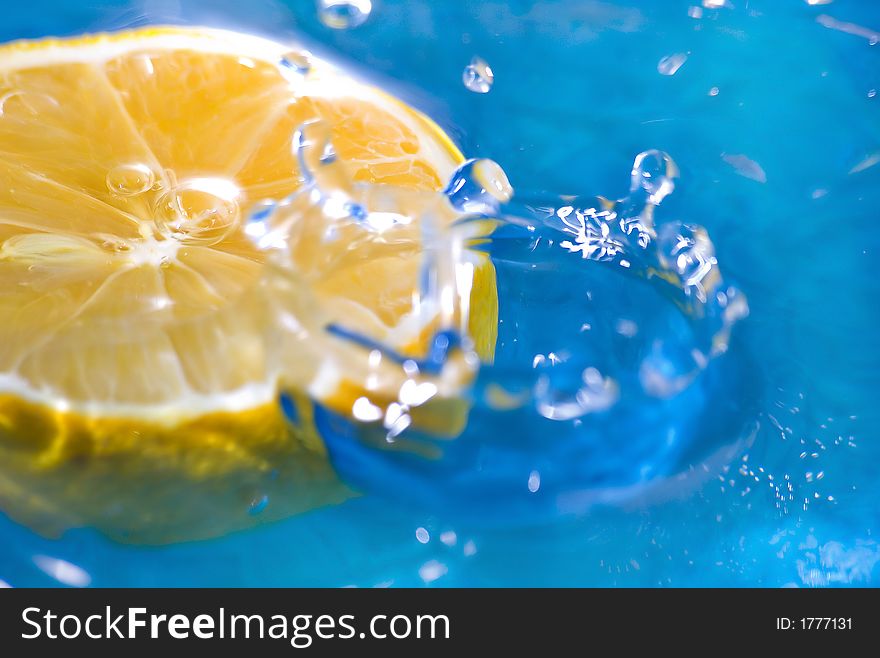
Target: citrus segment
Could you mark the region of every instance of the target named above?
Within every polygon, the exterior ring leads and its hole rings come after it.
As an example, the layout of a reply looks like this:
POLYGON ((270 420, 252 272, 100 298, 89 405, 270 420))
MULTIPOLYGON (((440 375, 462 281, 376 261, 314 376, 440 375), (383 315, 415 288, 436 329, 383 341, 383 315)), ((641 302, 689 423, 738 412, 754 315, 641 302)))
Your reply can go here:
MULTIPOLYGON (((300 189, 304 176, 291 139, 301 125, 318 119, 329 125, 337 158, 351 180, 412 190, 438 191, 462 157, 433 123, 396 100, 351 79, 312 56, 308 74, 280 65, 290 47, 244 35, 207 30, 152 29, 66 41, 21 42, 0 49, 0 338, 0 505, 14 515, 52 529, 86 523, 139 542, 205 536, 254 522, 236 506, 240 497, 273 490, 270 519, 349 494, 336 480, 310 424, 306 384, 320 379, 318 360, 306 349, 276 359, 266 338, 279 318, 265 284, 266 256, 243 231, 247 216, 264 199, 283 199, 300 189), (280 379, 294 383, 298 424, 287 423, 276 404, 280 379), (172 510, 175 495, 188 500, 172 510)), ((418 230, 408 241, 354 245, 348 238, 325 243, 318 238, 298 242, 300 262, 332 263, 309 281, 308 293, 324 300, 321 320, 341 318, 398 348, 423 349, 432 323, 410 318, 419 270, 418 230)), ((482 356, 492 355, 497 313, 493 271, 487 259, 474 256, 469 328, 482 356)), ((309 393, 347 412, 361 390, 342 391, 339 378, 310 386, 309 393)))

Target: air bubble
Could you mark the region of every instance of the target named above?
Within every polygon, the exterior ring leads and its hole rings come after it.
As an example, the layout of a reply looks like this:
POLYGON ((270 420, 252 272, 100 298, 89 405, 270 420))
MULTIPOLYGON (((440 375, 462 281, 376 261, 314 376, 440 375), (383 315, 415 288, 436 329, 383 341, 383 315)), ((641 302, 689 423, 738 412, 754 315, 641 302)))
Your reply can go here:
POLYGON ((480 57, 473 57, 471 61, 465 68, 462 75, 463 84, 469 90, 475 93, 479 93, 484 94, 490 91, 494 83, 494 74, 488 63, 480 57))
POLYGON ((151 168, 143 164, 126 164, 111 168, 106 177, 106 186, 112 194, 123 197, 135 196, 146 192, 152 188, 156 179, 155 174, 151 168))
POLYGON ((187 243, 216 244, 229 234, 239 221, 240 211, 237 199, 240 190, 230 181, 214 178, 200 178, 187 180, 162 196, 157 206, 156 225, 160 232, 167 237, 174 238, 187 243))
POLYGON ((318 9, 321 22, 328 27, 341 30, 354 28, 363 24, 369 16, 372 10, 372 0, 318 0, 318 9))
POLYGON ((444 192, 452 205, 458 212, 497 215, 500 205, 509 201, 513 195, 513 189, 503 169, 494 161, 487 159, 471 159, 462 164, 453 174, 444 192))

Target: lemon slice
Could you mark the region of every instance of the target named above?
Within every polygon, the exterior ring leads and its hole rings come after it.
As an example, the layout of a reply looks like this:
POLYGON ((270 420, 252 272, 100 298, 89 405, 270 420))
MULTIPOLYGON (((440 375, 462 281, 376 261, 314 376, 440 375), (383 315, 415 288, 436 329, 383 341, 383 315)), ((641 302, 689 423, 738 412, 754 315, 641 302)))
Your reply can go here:
MULTIPOLYGON (((286 199, 303 186, 304 175, 293 140, 300 126, 318 120, 328 128, 337 159, 348 180, 420 194, 439 191, 463 157, 433 121, 299 49, 243 34, 205 29, 153 28, 73 39, 19 42, 0 47, 0 464, 0 505, 7 513, 47 533, 85 524, 127 541, 160 542, 209 536, 346 498, 350 493, 338 482, 311 424, 310 398, 347 413, 364 394, 362 377, 347 377, 338 367, 357 346, 325 342, 324 326, 340 319, 403 352, 423 353, 436 320, 412 313, 420 256, 415 241, 382 240, 381 249, 352 250, 347 239, 325 243, 307 233, 300 236, 295 260, 333 260, 317 277, 267 276, 267 253, 245 234, 246 221, 266 199, 286 199), (284 419, 277 402, 280 386, 290 394, 295 425, 284 419), (338 366, 328 368, 322 353, 336 349, 338 366), (299 327, 278 326, 292 312, 299 327)), ((482 357, 489 358, 494 346, 497 305, 493 269, 486 258, 468 255, 466 324, 482 357)))

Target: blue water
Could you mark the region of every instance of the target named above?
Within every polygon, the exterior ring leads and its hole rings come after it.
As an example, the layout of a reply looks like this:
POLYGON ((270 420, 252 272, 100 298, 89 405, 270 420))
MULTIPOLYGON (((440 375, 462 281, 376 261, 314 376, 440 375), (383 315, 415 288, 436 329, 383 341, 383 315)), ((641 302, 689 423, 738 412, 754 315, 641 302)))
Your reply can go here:
MULTIPOLYGON (((625 196, 634 155, 652 147, 672 155, 681 170, 675 191, 657 212, 708 228, 723 274, 747 296, 751 315, 736 326, 728 354, 714 361, 692 386, 665 402, 621 397, 622 408, 577 427, 524 412, 502 414, 476 409, 467 436, 433 465, 352 448, 340 419, 325 418, 329 445, 339 471, 369 493, 359 499, 222 539, 158 548, 135 548, 111 543, 90 530, 71 531, 58 541, 43 538, 8 520, 0 519, 0 579, 14 586, 57 584, 37 555, 66 560, 87 572, 91 585, 386 585, 815 586, 876 585, 880 579, 880 492, 875 482, 880 463, 880 419, 875 402, 880 362, 876 333, 880 285, 870 266, 880 241, 874 226, 880 200, 880 169, 870 158, 880 152, 880 47, 867 34, 880 28, 880 7, 871 1, 841 0, 813 8, 801 0, 732 1, 734 8, 704 9, 700 19, 687 15, 692 2, 440 2, 377 0, 370 20, 351 32, 330 30, 317 21, 312 2, 260 3, 245 12, 229 3, 146 2, 81 5, 43 0, 5 10, 0 39, 32 37, 156 22, 200 22, 281 36, 297 34, 315 50, 359 71, 432 115, 470 155, 500 161, 516 189, 543 201, 563 194, 625 196), (461 71, 475 54, 492 64, 496 82, 489 94, 471 94, 461 83, 461 71), (687 52, 684 65, 672 77, 657 73, 661 57, 687 52), (829 28, 823 14, 867 29, 860 35, 829 28), (662 484, 634 495, 628 487, 652 479, 662 484)), ((688 342, 691 329, 651 285, 604 268, 533 252, 514 237, 489 247, 498 267, 502 314, 496 367, 482 374, 482 384, 531 364, 533 355, 576 344, 592 358, 626 357, 628 347, 608 327, 624 316, 644 329, 688 342), (607 331, 594 340, 577 343, 574 327, 588 321, 607 331), (533 274, 529 264, 553 263, 533 274)))

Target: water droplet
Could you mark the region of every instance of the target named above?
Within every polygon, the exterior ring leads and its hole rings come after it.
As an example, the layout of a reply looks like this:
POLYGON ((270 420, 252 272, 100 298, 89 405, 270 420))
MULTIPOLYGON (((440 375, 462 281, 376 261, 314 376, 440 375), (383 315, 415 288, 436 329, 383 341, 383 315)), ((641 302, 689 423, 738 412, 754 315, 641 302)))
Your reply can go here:
POLYGON ((250 515, 255 516, 263 512, 269 504, 269 496, 264 494, 256 497, 250 503, 248 511, 250 515))
POLYGON ((638 325, 631 320, 620 318, 615 325, 616 332, 624 337, 631 338, 637 335, 638 331, 638 325))
POLYGON ((379 407, 375 405, 366 397, 359 397, 354 403, 352 409, 352 413, 355 418, 363 422, 374 422, 382 419, 384 414, 383 410, 379 407))
POLYGON ((718 95, 720 90, 716 85, 709 90, 708 95, 713 97, 718 95))
POLYGON ((728 154, 722 153, 721 158, 728 164, 735 169, 736 173, 744 177, 760 183, 767 183, 767 176, 764 170, 758 163, 744 155, 740 154, 728 154))
POLYGON ((465 68, 462 75, 463 84, 469 90, 476 93, 484 94, 490 91, 494 83, 494 74, 491 68, 487 62, 481 58, 475 56, 465 68))
POLYGON ((307 75, 311 69, 311 54, 306 51, 291 51, 283 55, 279 63, 283 75, 296 81, 307 75))
POLYGON ((422 405, 437 394, 438 390, 437 386, 431 382, 424 382, 418 385, 414 379, 407 379, 401 387, 398 396, 400 402, 409 407, 414 407, 422 405))
POLYGON ((697 6, 691 6, 688 10, 688 16, 695 19, 700 19, 703 15, 703 11, 701 7, 697 6))
POLYGON ((674 181, 678 176, 678 168, 668 154, 657 150, 650 150, 641 153, 635 158, 631 174, 630 194, 643 190, 648 194, 648 202, 654 205, 659 205, 665 197, 675 189, 674 181))
POLYGON ((447 573, 448 569, 446 565, 441 563, 436 560, 431 560, 423 565, 419 570, 419 575, 425 583, 429 583, 438 579, 447 573))
POLYGON ((684 53, 677 53, 663 57, 658 63, 657 69, 660 74, 668 76, 674 75, 681 67, 687 59, 687 55, 684 53))
POLYGON ((43 555, 34 555, 33 560, 37 567, 46 574, 61 583, 73 587, 87 587, 91 582, 91 577, 85 570, 78 566, 65 560, 43 555))
POLYGON ((106 184, 110 192, 118 196, 127 197, 141 194, 151 189, 155 183, 156 177, 152 169, 144 164, 126 164, 111 168, 106 177, 106 184))
POLYGON ((163 235, 188 243, 215 244, 227 236, 239 221, 240 211, 237 199, 240 191, 231 181, 217 178, 198 178, 186 181, 163 195, 159 201, 156 211, 156 226, 163 235))
POLYGON ((450 547, 455 545, 457 541, 457 535, 455 531, 444 531, 440 536, 440 541, 445 545, 450 547))
POLYGON ((416 529, 416 535, 417 541, 422 544, 427 544, 430 540, 430 535, 428 531, 424 527, 420 527, 416 529))
POLYGON ((582 384, 572 395, 566 387, 557 387, 549 374, 539 377, 534 390, 536 408, 541 415, 550 420, 566 421, 582 417, 587 414, 604 410, 612 406, 619 398, 619 387, 615 381, 608 377, 604 377, 596 368, 591 367, 584 370, 581 375, 582 384))
POLYGON ((710 273, 717 264, 713 246, 705 230, 700 227, 672 222, 661 226, 657 236, 658 254, 661 263, 668 271, 676 273, 681 280, 682 288, 687 295, 695 295, 702 303, 707 300, 705 283, 710 280, 710 273))
POLYGON ((501 204, 510 201, 513 195, 513 189, 503 169, 494 161, 487 159, 471 159, 462 164, 453 174, 444 191, 453 207, 460 212, 497 215, 501 204))
POLYGON ((869 98, 873 98, 876 97, 877 94, 877 90, 875 89, 870 89, 867 94, 868 99, 869 98))
POLYGON ((372 0, 318 0, 318 9, 321 22, 328 27, 335 29, 350 29, 362 25, 368 18, 372 10, 372 0))
POLYGON ((527 484, 529 492, 535 493, 539 490, 541 483, 540 472, 532 470, 529 475, 527 484))
POLYGON ((394 442, 396 438, 410 426, 412 420, 407 411, 406 407, 397 403, 391 403, 386 410, 384 420, 384 426, 387 431, 386 438, 387 442, 394 442))

